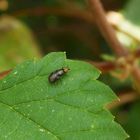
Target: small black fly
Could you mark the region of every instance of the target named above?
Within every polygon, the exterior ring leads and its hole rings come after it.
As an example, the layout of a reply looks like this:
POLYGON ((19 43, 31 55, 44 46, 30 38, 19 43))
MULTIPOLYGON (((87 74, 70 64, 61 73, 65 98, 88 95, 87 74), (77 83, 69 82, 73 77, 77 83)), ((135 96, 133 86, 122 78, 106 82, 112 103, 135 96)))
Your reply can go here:
POLYGON ((50 83, 54 83, 60 79, 63 75, 67 73, 70 69, 66 67, 59 69, 53 72, 49 75, 48 79, 50 83))

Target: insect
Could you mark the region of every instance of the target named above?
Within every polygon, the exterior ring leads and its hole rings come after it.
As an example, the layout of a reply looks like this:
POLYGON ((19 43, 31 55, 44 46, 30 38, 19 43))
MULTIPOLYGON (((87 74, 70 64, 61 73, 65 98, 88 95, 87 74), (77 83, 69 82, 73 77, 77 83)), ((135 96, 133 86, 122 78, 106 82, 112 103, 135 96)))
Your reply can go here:
POLYGON ((48 79, 50 83, 54 83, 60 79, 63 75, 67 73, 70 69, 66 67, 59 69, 53 72, 49 75, 48 79))

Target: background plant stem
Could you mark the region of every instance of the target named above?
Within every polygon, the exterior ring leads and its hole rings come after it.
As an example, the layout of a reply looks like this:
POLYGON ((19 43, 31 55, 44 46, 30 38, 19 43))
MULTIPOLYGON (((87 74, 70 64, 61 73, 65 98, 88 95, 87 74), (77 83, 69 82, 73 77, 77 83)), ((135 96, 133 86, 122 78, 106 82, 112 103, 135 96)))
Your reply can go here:
POLYGON ((102 5, 101 4, 100 0, 88 0, 89 5, 94 19, 96 23, 102 34, 106 40, 107 42, 110 46, 114 52, 117 56, 123 56, 128 54, 128 50, 124 48, 118 40, 114 30, 113 28, 108 22, 106 18, 106 15, 102 5))

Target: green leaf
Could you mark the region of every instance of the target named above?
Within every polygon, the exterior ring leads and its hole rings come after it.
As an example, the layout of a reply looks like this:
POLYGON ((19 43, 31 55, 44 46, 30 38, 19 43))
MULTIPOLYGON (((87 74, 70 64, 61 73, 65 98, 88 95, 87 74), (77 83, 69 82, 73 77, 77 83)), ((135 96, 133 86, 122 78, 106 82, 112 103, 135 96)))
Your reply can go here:
POLYGON ((125 121, 126 125, 125 123, 124 126, 129 134, 130 134, 130 139, 133 140, 139 140, 140 138, 140 120, 139 122, 140 114, 140 108, 139 110, 140 106, 140 101, 137 102, 133 104, 135 105, 132 105, 130 112, 127 114, 127 118, 128 117, 125 121))
POLYGON ((17 66, 7 77, 0 81, 0 126, 0 140, 16 140, 14 139, 27 140, 94 140, 92 139, 101 140, 123 140, 127 138, 127 135, 120 125, 114 122, 114 118, 105 108, 106 104, 113 101, 116 97, 112 90, 110 88, 99 81, 97 79, 100 73, 97 69, 90 65, 84 62, 66 59, 65 53, 51 53, 39 61, 28 61, 22 64, 17 66), (63 67, 69 67, 70 71, 64 75, 55 83, 49 83, 48 77, 50 73, 63 67))
POLYGON ((41 53, 38 47, 38 46, 32 36, 31 32, 28 27, 16 19, 13 18, 9 16, 4 16, 0 17, 0 55, 0 71, 4 71, 5 70, 10 69, 15 66, 17 66, 15 65, 22 62, 26 59, 30 59, 34 57, 35 57, 39 58, 41 55, 41 53))
POLYGON ((123 10, 123 12, 127 19, 134 23, 138 24, 139 26, 140 22, 139 14, 140 12, 140 7, 139 9, 140 1, 138 0, 129 0, 123 10))
POLYGON ((107 54, 102 54, 101 57, 102 59, 107 61, 114 62, 115 61, 115 57, 111 55, 107 54))

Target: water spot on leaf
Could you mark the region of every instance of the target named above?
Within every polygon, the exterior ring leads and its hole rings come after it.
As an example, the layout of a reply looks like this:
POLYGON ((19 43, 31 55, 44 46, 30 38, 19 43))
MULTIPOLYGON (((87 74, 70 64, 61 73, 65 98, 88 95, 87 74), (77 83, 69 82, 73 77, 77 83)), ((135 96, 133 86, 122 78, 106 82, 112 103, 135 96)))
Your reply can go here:
POLYGON ((14 74, 15 75, 19 72, 15 71, 14 74))
POLYGON ((31 107, 30 103, 29 105, 28 103, 27 107, 31 107))
POLYGON ((44 132, 45 132, 45 129, 40 128, 39 131, 44 132))
POLYGON ((43 107, 41 106, 38 108, 43 109, 43 107))
POLYGON ((51 134, 48 130, 47 134, 51 134))
POLYGON ((43 92, 43 89, 41 87, 41 92, 43 92))
POLYGON ((69 121, 72 121, 72 119, 73 118, 69 117, 69 121))
POLYGON ((94 125, 92 123, 91 128, 94 128, 94 125))
POLYGON ((52 113, 56 112, 54 111, 56 110, 52 109, 52 113))

